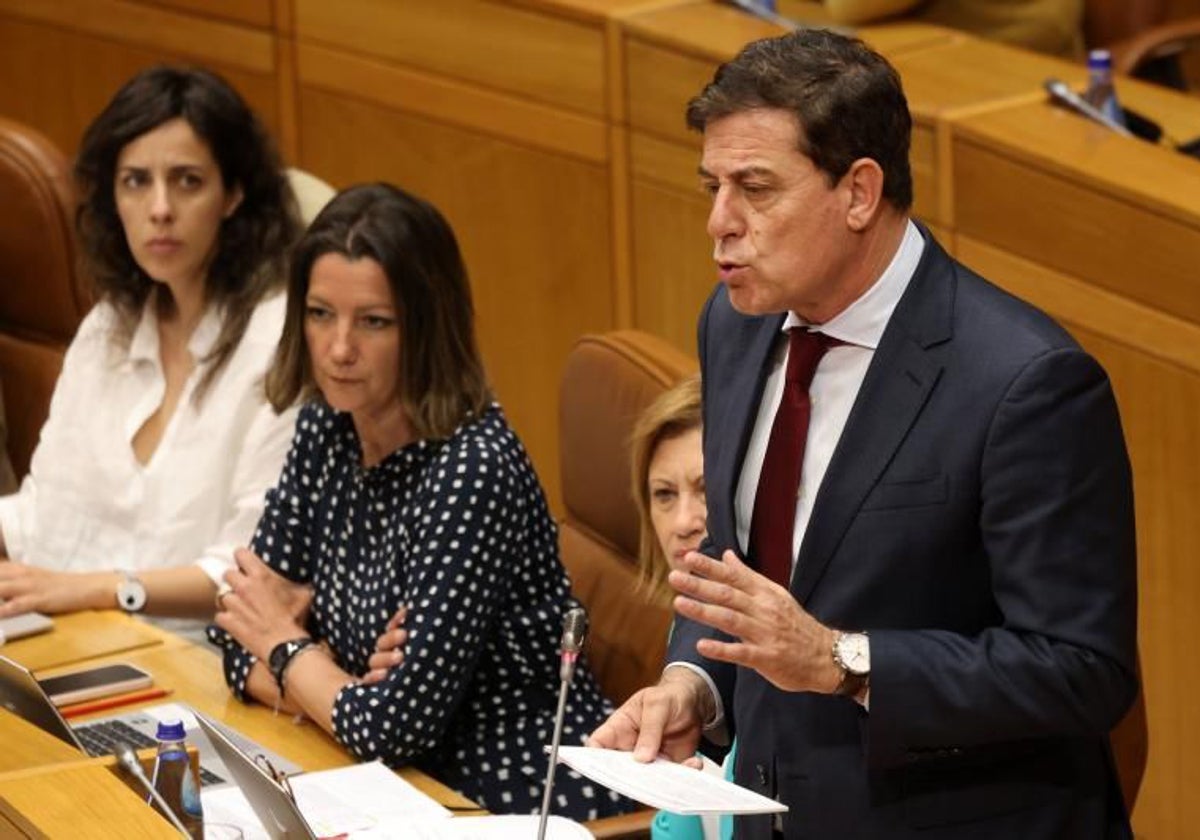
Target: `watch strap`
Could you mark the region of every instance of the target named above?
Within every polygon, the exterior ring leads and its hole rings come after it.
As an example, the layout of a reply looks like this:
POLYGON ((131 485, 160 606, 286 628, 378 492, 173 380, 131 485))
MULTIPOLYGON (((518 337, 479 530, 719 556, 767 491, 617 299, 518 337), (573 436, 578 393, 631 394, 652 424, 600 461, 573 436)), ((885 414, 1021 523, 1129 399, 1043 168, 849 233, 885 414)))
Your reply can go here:
POLYGON ((843 670, 843 675, 841 680, 835 689, 834 694, 840 696, 857 697, 869 684, 869 674, 855 674, 847 670, 843 670))

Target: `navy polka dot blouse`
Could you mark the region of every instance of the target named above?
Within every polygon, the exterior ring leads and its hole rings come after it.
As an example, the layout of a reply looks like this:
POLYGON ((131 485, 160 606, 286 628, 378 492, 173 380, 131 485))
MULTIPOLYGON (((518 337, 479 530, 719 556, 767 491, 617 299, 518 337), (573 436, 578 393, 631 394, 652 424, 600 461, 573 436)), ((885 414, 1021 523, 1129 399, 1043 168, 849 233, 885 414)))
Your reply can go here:
MULTIPOLYGON (((498 405, 464 424, 446 441, 423 440, 404 446, 373 467, 362 468, 360 444, 350 416, 313 402, 300 411, 292 447, 277 487, 271 491, 251 547, 273 569, 295 581, 312 583, 315 594, 307 630, 330 646, 340 667, 352 674, 363 675, 376 640, 400 605, 408 604, 406 658, 377 686, 347 686, 336 697, 332 714, 336 738, 360 759, 417 766, 495 813, 531 813, 540 808, 558 689, 558 644, 563 613, 572 606, 568 578, 558 559, 556 530, 529 459, 498 405)), ((553 813, 583 820, 627 811, 631 804, 560 766, 555 781, 553 813)), ((577 670, 568 699, 563 744, 578 744, 612 711, 585 664, 577 670)), ((225 677, 237 696, 245 700, 245 682, 254 657, 214 627, 209 637, 225 647, 225 677)))

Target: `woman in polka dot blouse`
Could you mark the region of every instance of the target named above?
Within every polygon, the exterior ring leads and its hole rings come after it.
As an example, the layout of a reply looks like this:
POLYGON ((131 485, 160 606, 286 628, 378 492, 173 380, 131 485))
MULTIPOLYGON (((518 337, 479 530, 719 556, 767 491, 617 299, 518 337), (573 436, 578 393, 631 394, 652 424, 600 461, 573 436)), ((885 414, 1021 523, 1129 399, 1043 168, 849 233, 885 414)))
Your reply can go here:
MULTIPOLYGON (((271 492, 250 549, 237 552, 238 569, 227 574, 210 637, 225 648, 225 677, 236 695, 307 715, 361 759, 419 767, 497 814, 538 811, 558 691, 558 642, 563 612, 573 605, 566 574, 558 559, 555 528, 528 456, 490 395, 476 347, 469 285, 452 231, 434 207, 388 184, 353 187, 337 196, 320 214, 296 249, 289 289, 288 316, 267 394, 278 409, 306 399, 282 476, 271 492)), ((582 820, 618 813, 632 807, 611 792, 559 767, 552 812, 582 820)), ((586 667, 575 672, 562 743, 579 743, 612 712, 586 667)))

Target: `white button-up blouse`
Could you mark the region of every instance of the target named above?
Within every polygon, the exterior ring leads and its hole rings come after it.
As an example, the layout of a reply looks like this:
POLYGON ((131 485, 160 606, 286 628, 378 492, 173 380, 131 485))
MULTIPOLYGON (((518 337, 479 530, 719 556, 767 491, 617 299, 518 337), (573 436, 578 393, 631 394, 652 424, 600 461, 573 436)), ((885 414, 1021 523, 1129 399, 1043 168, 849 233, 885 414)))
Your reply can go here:
MULTIPOLYGON (((9 558, 64 571, 143 570, 197 564, 216 583, 232 562, 233 549, 249 542, 262 511, 265 492, 278 477, 293 432, 295 409, 276 415, 266 401, 262 383, 282 331, 286 297, 279 293, 258 306, 238 347, 198 401, 194 394, 208 366, 199 363, 213 347, 221 325, 219 312, 210 307, 195 330, 187 346, 197 364, 186 383, 177 406, 150 461, 143 465, 134 457, 132 438, 162 403, 166 384, 160 359, 156 311, 152 296, 126 345, 113 341, 118 315, 110 305, 101 302, 86 316, 69 348, 30 469, 18 492, 0 499, 0 528, 9 558)), ((174 628, 191 631, 193 627, 165 621, 174 628)))

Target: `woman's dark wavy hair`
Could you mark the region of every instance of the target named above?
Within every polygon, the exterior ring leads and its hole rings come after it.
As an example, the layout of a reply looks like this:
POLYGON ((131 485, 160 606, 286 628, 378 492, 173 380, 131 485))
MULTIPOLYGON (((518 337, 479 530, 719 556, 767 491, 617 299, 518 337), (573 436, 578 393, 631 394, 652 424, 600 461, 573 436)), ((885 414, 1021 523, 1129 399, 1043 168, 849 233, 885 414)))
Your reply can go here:
POLYGON ((351 261, 368 258, 378 262, 387 277, 400 318, 400 401, 418 438, 447 439, 468 417, 481 415, 492 399, 475 335, 473 302, 467 273, 451 226, 433 205, 390 184, 376 183, 350 187, 336 195, 315 218, 293 252, 288 289, 287 316, 275 360, 266 382, 268 400, 280 412, 298 400, 318 397, 305 335, 306 302, 313 265, 322 256, 336 253, 351 261))
POLYGON ((296 202, 271 139, 251 109, 225 80, 208 70, 188 67, 157 66, 141 71, 124 85, 84 133, 74 172, 81 198, 76 217, 84 259, 92 276, 98 298, 112 303, 123 321, 121 335, 127 340, 155 283, 136 262, 128 246, 113 194, 119 153, 131 141, 173 119, 182 118, 207 145, 219 167, 226 190, 239 186, 244 196, 233 214, 221 224, 216 251, 205 281, 205 301, 222 309, 222 326, 212 353, 202 362, 208 365, 196 393, 198 400, 237 347, 260 300, 284 281, 287 250, 300 231, 296 202))

